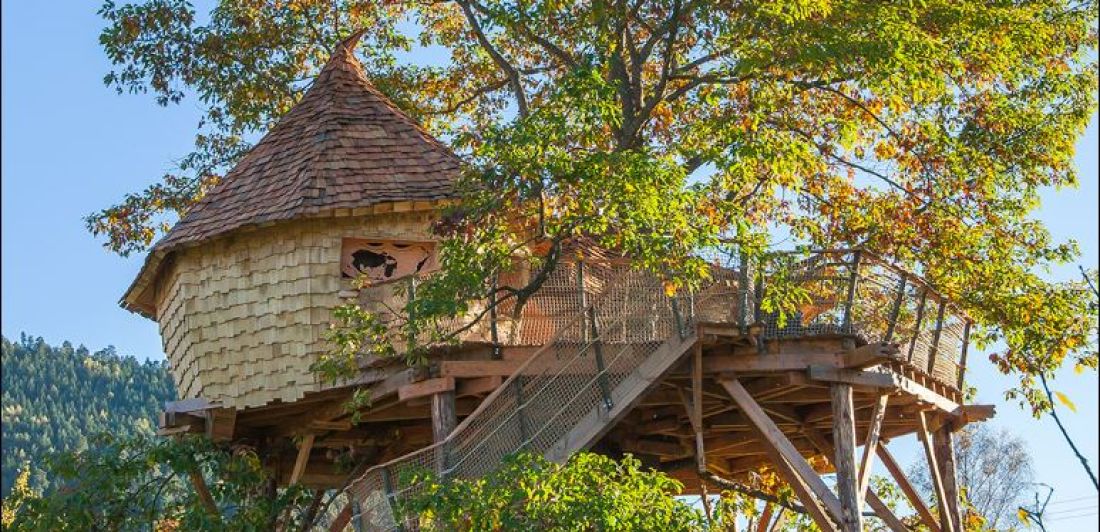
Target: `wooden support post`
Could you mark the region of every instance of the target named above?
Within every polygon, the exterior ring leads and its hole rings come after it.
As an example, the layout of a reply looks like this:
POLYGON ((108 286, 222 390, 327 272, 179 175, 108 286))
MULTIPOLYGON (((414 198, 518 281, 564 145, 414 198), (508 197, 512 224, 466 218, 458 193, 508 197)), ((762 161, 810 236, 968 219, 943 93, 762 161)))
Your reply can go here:
POLYGON ((925 526, 932 532, 941 532, 939 523, 921 497, 919 493, 911 484, 901 468, 887 448, 884 441, 877 449, 877 453, 883 464, 906 496, 910 504, 917 512, 925 526))
POLYGON ((925 452, 929 472, 929 476, 932 481, 939 509, 941 529, 947 532, 956 532, 954 521, 951 517, 951 510, 945 484, 931 435, 929 415, 926 411, 920 411, 918 415, 918 435, 925 452))
POLYGON ((457 424, 455 405, 455 392, 452 390, 433 394, 431 397, 431 406, 433 442, 441 442, 452 432, 457 424))
POLYGON ((948 511, 947 515, 953 520, 955 530, 962 531, 962 517, 960 505, 960 493, 957 480, 955 455, 952 435, 954 431, 953 422, 949 421, 933 433, 933 440, 937 462, 940 468, 940 475, 944 485, 944 489, 948 511))
POLYGON ((865 440, 863 453, 859 468, 859 476, 858 491, 862 502, 863 496, 868 490, 872 467, 873 458, 875 454, 878 444, 889 398, 889 394, 881 394, 874 407, 868 434, 865 440))
POLYGON ((289 482, 290 486, 298 483, 305 471, 315 439, 315 434, 311 434, 304 435, 301 442, 300 441, 298 452, 289 482))
POLYGON ((692 369, 692 400, 690 417, 695 437, 695 443, 698 472, 706 472, 706 460, 704 443, 703 414, 703 377, 702 344, 697 342, 694 347, 692 369))
POLYGON ((843 514, 842 529, 846 532, 858 532, 862 531, 861 509, 859 489, 859 475, 856 465, 855 450, 856 446, 855 425, 852 385, 844 383, 831 384, 831 401, 833 412, 833 436, 835 451, 835 460, 837 490, 843 514))
POLYGON ((455 405, 455 394, 454 389, 431 395, 431 408, 433 441, 439 444, 436 448, 436 462, 438 466, 438 472, 441 477, 446 476, 450 467, 450 463, 448 451, 448 445, 442 443, 454 430, 457 424, 457 419, 455 405))
MULTIPOLYGON (((875 512, 887 525, 894 532, 908 532, 908 530, 904 525, 889 508, 872 490, 868 489, 863 495, 868 503, 875 512)), ((802 423, 802 431, 819 453, 827 457, 836 453, 834 448, 818 430, 811 425, 802 423)))
POLYGON ((817 525, 824 530, 837 530, 834 522, 842 522, 842 514, 840 502, 797 449, 760 407, 740 382, 735 380, 720 380, 721 385, 725 388, 751 423, 750 427, 758 433, 774 465, 795 491, 817 525))

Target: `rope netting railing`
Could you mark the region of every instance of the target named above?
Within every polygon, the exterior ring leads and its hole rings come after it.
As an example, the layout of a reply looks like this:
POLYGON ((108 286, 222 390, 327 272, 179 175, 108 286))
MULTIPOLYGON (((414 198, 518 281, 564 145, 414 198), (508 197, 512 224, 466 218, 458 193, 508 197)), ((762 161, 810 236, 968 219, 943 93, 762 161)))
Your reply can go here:
MULTIPOLYGON (((760 268, 741 260, 734 273, 741 279, 753 279, 752 284, 739 291, 746 303, 742 305, 749 318, 737 317, 763 327, 762 336, 767 340, 802 337, 843 336, 856 337, 868 342, 898 343, 904 363, 940 382, 959 390, 963 388, 966 356, 971 320, 955 305, 918 276, 902 269, 865 250, 826 250, 804 253, 784 253, 766 267, 760 268), (791 287, 803 292, 794 310, 766 312, 763 303, 769 291, 791 287)), ((722 250, 714 250, 710 254, 721 257, 722 250)))
MULTIPOLYGON (((711 282, 711 288, 697 293, 669 297, 656 277, 623 266, 610 266, 603 289, 552 336, 550 340, 494 392, 443 441, 373 468, 354 482, 348 491, 359 510, 353 517, 368 529, 396 529, 399 519, 394 510, 424 487, 421 483, 410 481, 416 473, 431 472, 443 477, 474 478, 493 471, 506 456, 523 450, 545 454, 556 448, 566 454, 584 442, 563 443, 563 439, 586 416, 598 411, 609 412, 618 402, 632 399, 627 379, 645 361, 659 352, 666 341, 678 340, 692 333, 697 320, 730 319, 727 293, 720 282, 711 282)), ((589 264, 572 265, 574 275, 582 279, 586 273, 575 268, 592 268, 589 264)))
POLYGON ((729 250, 713 249, 702 255, 712 264, 712 277, 698 292, 669 296, 660 280, 623 262, 562 263, 516 317, 506 301, 501 303, 486 334, 502 345, 538 345, 542 346, 443 441, 367 470, 347 491, 355 509, 353 520, 370 530, 399 528, 396 509, 425 487, 412 479, 419 473, 430 472, 443 477, 475 478, 493 471, 506 456, 523 450, 560 457, 574 449, 563 442, 579 423, 594 412, 609 412, 617 402, 631 400, 628 378, 649 359, 661 353, 662 346, 693 331, 696 323, 725 323, 743 327, 762 327, 765 341, 812 336, 855 337, 867 342, 898 343, 904 362, 943 383, 961 390, 969 324, 966 316, 919 277, 898 268, 868 252, 857 250, 833 250, 786 256, 780 266, 755 267, 729 250), (767 312, 768 289, 783 289, 782 285, 796 288, 802 293, 793 312, 767 312))

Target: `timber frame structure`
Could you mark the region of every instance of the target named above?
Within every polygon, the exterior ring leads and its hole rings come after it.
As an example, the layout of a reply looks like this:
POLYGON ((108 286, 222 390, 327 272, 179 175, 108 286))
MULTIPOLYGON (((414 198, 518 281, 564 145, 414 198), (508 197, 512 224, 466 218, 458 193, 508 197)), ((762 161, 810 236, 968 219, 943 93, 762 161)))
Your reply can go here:
MULTIPOLYGON (((339 492, 343 508, 322 520, 330 530, 416 528, 394 510, 420 487, 407 474, 427 469, 448 478, 481 476, 493 471, 506 455, 527 450, 560 462, 584 448, 615 456, 630 452, 682 481, 690 494, 747 478, 766 465, 791 484, 806 511, 823 530, 859 531, 865 503, 894 530, 906 529, 867 485, 876 455, 890 471, 928 529, 955 532, 962 528, 951 434, 993 414, 991 407, 963 404, 970 319, 927 283, 864 250, 829 250, 784 256, 781 266, 753 264, 728 245, 700 251, 713 265, 709 279, 695 290, 669 294, 659 278, 633 268, 627 258, 577 242, 568 243, 585 258, 562 261, 522 306, 509 299, 473 302, 471 314, 448 323, 458 342, 430 345, 427 365, 409 369, 400 357, 361 359, 358 376, 337 384, 319 382, 310 367, 324 351, 333 309, 349 300, 396 319, 427 266, 435 263, 432 225, 457 197, 453 187, 461 162, 369 83, 352 51, 359 34, 340 44, 302 100, 155 246, 121 304, 157 321, 181 400, 167 405, 158 432, 167 436, 199 432, 228 445, 253 449, 279 482, 339 492), (913 433, 922 442, 936 493, 937 509, 926 507, 886 448, 886 441, 913 433), (774 283, 803 294, 796 312, 780 315, 764 307, 774 283), (349 270, 377 276, 384 282, 361 290, 346 277, 349 270), (372 403, 353 414, 345 406, 353 393, 366 389, 372 403), (836 471, 835 493, 819 476, 836 471)), ((523 287, 532 273, 521 264, 486 285, 523 287)), ((203 501, 214 506, 200 473, 191 477, 203 501)))
POLYGON ((962 404, 970 320, 918 277, 895 268, 866 251, 829 250, 800 256, 788 265, 795 285, 806 291, 807 302, 786 319, 760 309, 770 274, 739 263, 735 253, 714 250, 713 281, 695 292, 666 296, 658 279, 632 270, 627 262, 564 263, 522 311, 523 318, 537 323, 539 347, 509 345, 502 313, 488 313, 489 343, 476 341, 440 348, 425 368, 366 367, 356 385, 370 389, 372 404, 354 425, 344 406, 350 388, 342 387, 311 394, 296 402, 235 411, 194 400, 171 404, 161 432, 204 431, 216 439, 257 445, 283 482, 345 491, 349 502, 327 525, 337 531, 355 520, 364 529, 396 529, 395 504, 418 488, 404 483, 409 471, 430 470, 445 476, 475 476, 490 472, 504 455, 525 449, 560 461, 581 448, 613 455, 632 453, 684 483, 687 494, 698 494, 724 480, 743 481, 764 465, 774 470, 794 489, 804 509, 823 530, 861 530, 865 504, 893 530, 908 530, 868 486, 872 462, 880 459, 930 530, 962 530, 952 434, 967 424, 992 417, 993 407, 962 404), (928 509, 886 447, 887 441, 914 433, 924 447, 938 507, 928 509), (835 492, 820 478, 823 473, 836 473, 835 492), (358 461, 358 469, 340 468, 340 457, 358 461), (543 309, 569 306, 573 306, 549 319, 543 309))

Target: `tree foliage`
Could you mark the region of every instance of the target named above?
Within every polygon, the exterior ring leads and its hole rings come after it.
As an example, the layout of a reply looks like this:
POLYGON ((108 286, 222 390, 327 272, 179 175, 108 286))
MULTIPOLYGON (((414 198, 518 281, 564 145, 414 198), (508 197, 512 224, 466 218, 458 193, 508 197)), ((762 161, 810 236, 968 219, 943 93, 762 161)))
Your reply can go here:
POLYGON ((119 438, 104 433, 84 451, 58 454, 49 460, 51 473, 58 478, 58 488, 40 495, 17 489, 5 503, 7 526, 20 531, 86 530, 273 530, 278 523, 285 530, 299 527, 298 522, 306 516, 310 493, 301 486, 278 490, 256 455, 245 451, 235 451, 216 446, 203 436, 189 436, 181 439, 119 438), (206 504, 191 482, 191 474, 204 476, 214 505, 206 504))
POLYGON ((639 265, 664 275, 672 287, 691 285, 705 270, 689 253, 721 236, 733 237, 750 256, 764 253, 776 233, 815 247, 865 246, 923 274, 976 319, 979 344, 1007 346, 991 356, 999 369, 1021 377, 1009 394, 1040 412, 1050 406, 1036 389, 1034 375, 1051 373, 1066 361, 1095 370, 1097 352, 1089 347, 1088 295, 1075 283, 1055 284, 1042 277, 1049 267, 1077 257, 1075 242, 1056 242, 1033 216, 1042 189, 1074 186, 1073 145, 1096 107, 1096 1, 1051 0, 1029 2, 812 0, 799 2, 664 0, 565 3, 462 0, 424 3, 297 0, 222 0, 204 17, 183 0, 150 0, 137 4, 104 4, 102 43, 115 67, 104 80, 120 92, 150 92, 164 105, 193 95, 207 109, 192 153, 182 159, 181 170, 87 219, 92 232, 107 235, 107 246, 124 254, 146 248, 166 214, 183 213, 243 151, 244 137, 268 127, 298 98, 330 47, 356 29, 367 28, 366 43, 356 48, 372 81, 467 158, 467 194, 461 208, 440 224, 444 273, 426 283, 410 306, 405 340, 447 316, 470 310, 465 301, 492 291, 522 299, 539 285, 494 287, 489 281, 517 255, 534 261, 537 273, 555 266, 564 242, 579 235, 631 255, 639 265), (407 50, 430 49, 441 61, 426 65, 407 50))
POLYGON ((536 455, 522 454, 507 458, 501 467, 482 478, 436 481, 431 473, 419 473, 427 482, 426 488, 410 500, 401 510, 406 515, 416 516, 425 530, 609 530, 701 530, 704 523, 702 513, 676 498, 683 486, 661 473, 643 469, 639 460, 629 456, 620 461, 593 453, 578 453, 561 466, 536 455))
POLYGON ((22 334, 16 342, 3 337, 0 347, 3 369, 1 385, 3 399, 2 424, 3 495, 7 496, 20 470, 27 470, 27 490, 41 490, 56 487, 55 481, 46 474, 45 460, 51 454, 87 449, 91 436, 98 433, 109 433, 121 436, 152 435, 156 425, 156 418, 165 401, 175 399, 175 391, 164 361, 139 361, 132 357, 118 355, 111 347, 91 354, 84 346, 74 347, 68 342, 53 347, 41 339, 22 334))

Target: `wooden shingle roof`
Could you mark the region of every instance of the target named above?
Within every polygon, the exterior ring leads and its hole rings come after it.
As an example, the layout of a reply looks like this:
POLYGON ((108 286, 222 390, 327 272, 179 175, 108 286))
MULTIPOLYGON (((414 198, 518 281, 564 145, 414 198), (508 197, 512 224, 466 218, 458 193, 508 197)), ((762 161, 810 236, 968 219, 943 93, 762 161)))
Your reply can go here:
POLYGON ((142 293, 156 275, 162 262, 170 252, 244 228, 397 202, 435 202, 454 198, 454 183, 459 171, 459 160, 450 149, 427 133, 369 82, 353 52, 362 32, 340 43, 303 98, 153 247, 140 274, 121 301, 123 307, 148 315, 153 313, 142 293))

